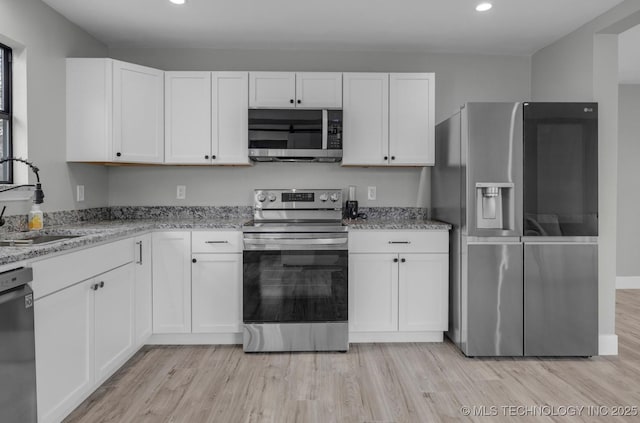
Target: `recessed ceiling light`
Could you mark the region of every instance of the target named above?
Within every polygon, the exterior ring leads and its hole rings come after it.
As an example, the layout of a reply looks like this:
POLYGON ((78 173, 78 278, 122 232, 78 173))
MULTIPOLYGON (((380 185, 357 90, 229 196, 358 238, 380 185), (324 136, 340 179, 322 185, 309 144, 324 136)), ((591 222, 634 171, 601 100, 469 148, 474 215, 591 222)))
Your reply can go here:
POLYGON ((181 5, 185 4, 186 0, 168 0, 172 3, 177 5, 181 5))
POLYGON ((476 6, 476 11, 480 12, 484 12, 489 10, 492 8, 492 4, 488 2, 484 2, 479 4, 476 6))

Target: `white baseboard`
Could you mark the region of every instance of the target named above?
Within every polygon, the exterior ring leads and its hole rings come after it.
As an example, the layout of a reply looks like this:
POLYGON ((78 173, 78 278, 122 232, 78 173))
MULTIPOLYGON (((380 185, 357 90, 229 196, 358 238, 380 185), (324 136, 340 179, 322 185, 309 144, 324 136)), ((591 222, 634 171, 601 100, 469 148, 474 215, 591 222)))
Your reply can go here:
POLYGON ((411 342, 443 342, 443 332, 439 331, 432 331, 428 332, 349 332, 349 343, 394 343, 398 342, 402 343, 411 342))
POLYGON ((614 334, 610 335, 599 335, 599 355, 618 355, 618 336, 614 334))
POLYGON ((215 334, 153 334, 146 342, 147 345, 227 345, 242 344, 242 333, 217 333, 215 334))
POLYGON ((640 276, 623 276, 625 277, 618 276, 616 279, 616 289, 640 289, 640 276))

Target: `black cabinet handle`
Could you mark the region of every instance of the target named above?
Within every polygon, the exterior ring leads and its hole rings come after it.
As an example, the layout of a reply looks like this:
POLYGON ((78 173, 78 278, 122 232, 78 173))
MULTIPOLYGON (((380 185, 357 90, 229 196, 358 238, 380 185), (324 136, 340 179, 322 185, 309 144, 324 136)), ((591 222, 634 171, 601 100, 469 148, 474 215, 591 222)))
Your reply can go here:
POLYGON ((301 100, 299 98, 297 101, 298 104, 301 104, 301 100))
POLYGON ((117 157, 121 157, 122 154, 119 152, 117 152, 116 155, 117 157))
POLYGON ((294 104, 294 100, 292 99, 290 99, 290 103, 293 104, 294 104))
POLYGON ((192 261, 192 263, 196 263, 197 262, 196 258, 193 258, 192 261))
POLYGON ((396 159, 395 156, 391 156, 391 160, 395 160, 396 159))
POLYGON ((99 284, 99 287, 102 288, 105 286, 104 280, 103 282, 102 280, 99 284))
POLYGON ((98 284, 92 284, 90 288, 95 291, 97 291, 99 287, 98 284))
POLYGON ((405 257, 404 259, 403 257, 401 260, 402 263, 405 263, 406 261, 405 257))
POLYGON ((143 262, 142 241, 139 241, 135 243, 139 246, 139 260, 135 263, 142 265, 143 262))
POLYGON ((209 159, 209 155, 205 155, 205 159, 209 159))
POLYGON ((394 258, 393 261, 395 263, 399 262, 398 261, 398 258, 394 258))
POLYGON ((216 159, 216 155, 212 155, 211 158, 215 160, 216 159))
POLYGON ((388 156, 384 156, 384 159, 385 161, 388 160, 388 156))

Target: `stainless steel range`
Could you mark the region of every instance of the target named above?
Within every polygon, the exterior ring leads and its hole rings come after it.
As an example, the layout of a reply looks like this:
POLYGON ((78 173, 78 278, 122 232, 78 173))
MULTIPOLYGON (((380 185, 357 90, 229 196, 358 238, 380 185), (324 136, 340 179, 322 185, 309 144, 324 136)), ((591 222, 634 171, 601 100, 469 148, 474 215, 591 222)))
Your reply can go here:
POLYGON ((291 189, 274 189, 270 190, 254 190, 254 221, 244 227, 243 279, 243 319, 244 325, 243 344, 245 352, 294 351, 348 351, 348 234, 341 221, 342 213, 342 191, 337 189, 317 190, 291 189))

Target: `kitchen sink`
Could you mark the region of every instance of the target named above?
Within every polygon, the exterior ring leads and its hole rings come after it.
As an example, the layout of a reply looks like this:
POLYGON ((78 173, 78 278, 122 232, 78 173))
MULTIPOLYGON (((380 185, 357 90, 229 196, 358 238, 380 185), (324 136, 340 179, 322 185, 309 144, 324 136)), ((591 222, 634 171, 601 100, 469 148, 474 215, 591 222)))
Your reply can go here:
POLYGON ((18 239, 10 239, 0 240, 0 246, 11 246, 18 247, 27 246, 44 245, 65 240, 79 237, 82 235, 36 235, 18 239))

